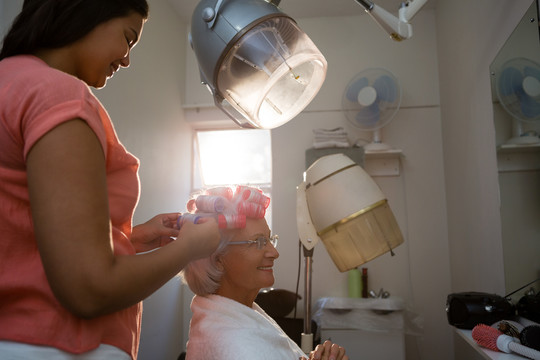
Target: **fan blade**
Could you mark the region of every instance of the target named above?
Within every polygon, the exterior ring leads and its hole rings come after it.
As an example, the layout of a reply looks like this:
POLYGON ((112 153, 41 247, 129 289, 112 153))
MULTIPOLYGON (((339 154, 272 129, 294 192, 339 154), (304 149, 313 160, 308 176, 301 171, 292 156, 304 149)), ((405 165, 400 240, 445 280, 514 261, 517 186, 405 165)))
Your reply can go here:
POLYGON ((373 85, 377 92, 377 100, 389 102, 393 102, 397 96, 397 85, 394 80, 390 77, 386 75, 383 75, 376 79, 373 85))
POLYGON ((351 102, 356 103, 358 102, 357 98, 358 94, 361 89, 369 84, 368 80, 365 76, 355 81, 350 85, 349 85, 347 90, 346 93, 346 98, 351 102))
POLYGON ((522 91, 519 98, 521 110, 524 116, 532 120, 536 119, 540 119, 540 101, 534 99, 523 92, 522 91))
POLYGON ((379 107, 377 103, 376 103, 368 107, 361 109, 357 114, 355 118, 356 125, 360 127, 364 127, 371 128, 377 123, 380 117, 380 112, 379 107))
POLYGON ((499 91, 502 96, 508 96, 518 92, 522 86, 523 76, 519 70, 513 67, 507 67, 501 72, 499 82, 499 91))
POLYGON ((519 97, 520 99, 521 109, 524 115, 528 118, 537 120, 540 119, 540 96, 538 96, 539 92, 540 84, 540 68, 525 66, 523 70, 524 78, 522 85, 523 89, 522 93, 519 97), (529 80, 528 85, 524 84, 529 80))
POLYGON ((525 66, 523 71, 524 77, 531 76, 535 78, 539 81, 540 81, 540 68, 531 67, 529 66, 525 66))

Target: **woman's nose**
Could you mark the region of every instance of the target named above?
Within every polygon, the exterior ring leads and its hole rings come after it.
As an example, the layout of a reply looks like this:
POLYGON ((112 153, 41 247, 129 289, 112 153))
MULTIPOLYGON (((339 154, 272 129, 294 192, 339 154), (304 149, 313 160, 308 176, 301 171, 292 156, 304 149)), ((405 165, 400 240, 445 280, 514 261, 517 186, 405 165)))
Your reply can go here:
POLYGON ((273 246, 271 246, 271 250, 270 248, 269 252, 273 258, 277 259, 279 256, 280 255, 276 248, 273 246))

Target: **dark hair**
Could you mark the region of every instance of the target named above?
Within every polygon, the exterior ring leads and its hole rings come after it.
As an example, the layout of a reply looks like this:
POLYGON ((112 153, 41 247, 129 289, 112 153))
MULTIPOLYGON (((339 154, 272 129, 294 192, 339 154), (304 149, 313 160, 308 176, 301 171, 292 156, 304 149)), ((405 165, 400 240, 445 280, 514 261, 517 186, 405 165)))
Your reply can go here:
POLYGON ((126 16, 134 10, 146 19, 148 16, 149 8, 146 0, 24 0, 23 7, 4 39, 0 55, 0 60, 10 56, 35 53, 38 49, 50 49, 59 48, 70 44, 85 36, 98 25, 114 18, 126 16))

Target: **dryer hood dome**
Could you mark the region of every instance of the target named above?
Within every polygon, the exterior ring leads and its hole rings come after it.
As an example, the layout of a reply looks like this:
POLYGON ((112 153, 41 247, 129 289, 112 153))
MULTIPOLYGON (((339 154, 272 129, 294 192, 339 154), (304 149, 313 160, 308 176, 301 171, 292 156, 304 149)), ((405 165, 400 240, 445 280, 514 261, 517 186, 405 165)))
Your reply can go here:
POLYGON ((326 75, 327 63, 324 57, 307 35, 300 29, 294 20, 282 12, 275 4, 261 0, 202 0, 197 6, 193 14, 190 36, 190 41, 198 62, 202 83, 208 87, 214 98, 214 103, 241 127, 270 129, 280 126, 293 118, 305 108, 317 94, 323 83, 326 75))

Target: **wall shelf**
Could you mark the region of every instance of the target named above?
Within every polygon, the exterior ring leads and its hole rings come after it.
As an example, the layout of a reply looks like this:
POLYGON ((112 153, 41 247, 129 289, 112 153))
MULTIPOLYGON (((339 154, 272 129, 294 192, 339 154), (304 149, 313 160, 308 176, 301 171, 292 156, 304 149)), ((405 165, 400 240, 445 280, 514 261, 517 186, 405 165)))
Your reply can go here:
POLYGON ((523 171, 540 170, 540 144, 536 144, 532 145, 502 145, 497 148, 497 152, 498 168, 499 172, 512 172, 523 171))
POLYGON ((363 167, 366 172, 371 176, 375 177, 380 176, 400 176, 400 158, 404 155, 401 149, 393 149, 381 151, 366 151, 361 147, 353 147, 351 148, 333 148, 315 149, 313 148, 306 150, 306 169, 317 159, 322 156, 338 153, 342 153, 346 155, 363 167))
POLYGON ((305 169, 309 168, 315 161, 321 157, 334 154, 341 153, 345 155, 358 164, 363 167, 365 163, 364 156, 364 152, 363 148, 357 147, 352 147, 348 148, 323 148, 319 149, 313 148, 307 149, 305 152, 305 169))
POLYGON ((366 151, 364 155, 364 168, 369 175, 374 176, 400 176, 400 159, 403 155, 402 150, 398 149, 390 149, 392 150, 378 151, 366 151))

